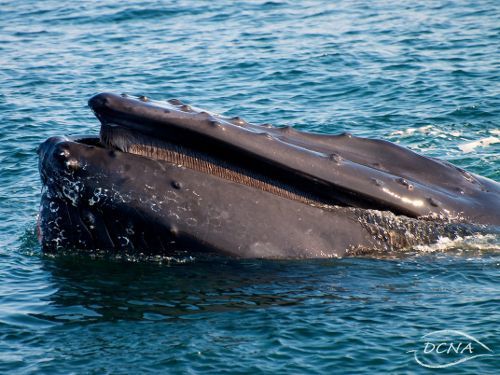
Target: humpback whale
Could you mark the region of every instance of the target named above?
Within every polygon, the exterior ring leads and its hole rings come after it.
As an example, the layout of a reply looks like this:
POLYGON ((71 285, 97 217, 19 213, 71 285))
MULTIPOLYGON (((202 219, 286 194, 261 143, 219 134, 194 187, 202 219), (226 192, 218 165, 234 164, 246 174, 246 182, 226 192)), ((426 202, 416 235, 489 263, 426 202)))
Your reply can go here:
POLYGON ((438 241, 442 237, 453 238, 481 233, 497 232, 500 225, 500 184, 490 179, 473 174, 444 161, 424 156, 388 141, 356 137, 350 134, 326 135, 301 132, 289 127, 251 124, 238 117, 229 118, 190 106, 178 100, 159 101, 122 94, 99 93, 87 102, 101 124, 100 134, 74 137, 58 136, 47 139, 38 149, 42 190, 39 220, 39 238, 44 251, 52 252, 67 249, 96 249, 153 254, 212 253, 244 258, 323 258, 396 251, 438 241))

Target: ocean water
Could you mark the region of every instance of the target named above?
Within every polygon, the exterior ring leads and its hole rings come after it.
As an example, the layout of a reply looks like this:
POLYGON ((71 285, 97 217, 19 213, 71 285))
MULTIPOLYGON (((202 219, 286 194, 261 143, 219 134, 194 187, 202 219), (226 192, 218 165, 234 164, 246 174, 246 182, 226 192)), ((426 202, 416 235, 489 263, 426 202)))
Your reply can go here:
POLYGON ((474 337, 492 349, 489 354, 439 371, 447 374, 500 373, 500 238, 493 236, 459 239, 416 249, 405 255, 383 259, 356 258, 316 261, 290 261, 175 259, 143 261, 69 254, 51 257, 42 254, 34 233, 40 192, 36 152, 37 145, 50 135, 96 133, 100 126, 85 104, 90 95, 106 90, 163 99, 174 98, 227 115, 325 133, 351 132, 356 135, 390 140, 428 155, 444 159, 475 173, 500 181, 500 9, 498 1, 163 1, 159 2, 110 0, 74 2, 22 0, 0 2, 0 373, 38 374, 206 373, 427 373, 432 371, 419 365, 410 351, 418 349, 423 336, 437 330, 458 330, 474 337))

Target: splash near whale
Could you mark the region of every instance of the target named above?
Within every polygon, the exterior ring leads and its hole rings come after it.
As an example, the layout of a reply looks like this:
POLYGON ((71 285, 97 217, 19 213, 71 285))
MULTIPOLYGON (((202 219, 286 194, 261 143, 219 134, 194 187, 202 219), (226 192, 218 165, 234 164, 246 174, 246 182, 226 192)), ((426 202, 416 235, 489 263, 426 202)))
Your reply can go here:
POLYGON ((356 137, 350 134, 324 135, 300 132, 292 128, 250 124, 240 118, 228 118, 187 105, 178 100, 156 101, 143 97, 101 93, 89 99, 89 106, 101 123, 100 136, 51 137, 39 146, 39 169, 43 186, 39 222, 40 240, 43 250, 51 252, 66 249, 98 249, 155 254, 172 254, 191 252, 215 253, 244 258, 323 258, 396 251, 435 242, 444 237, 454 238, 481 233, 499 232, 500 220, 500 183, 472 174, 444 161, 423 156, 387 141, 356 137))

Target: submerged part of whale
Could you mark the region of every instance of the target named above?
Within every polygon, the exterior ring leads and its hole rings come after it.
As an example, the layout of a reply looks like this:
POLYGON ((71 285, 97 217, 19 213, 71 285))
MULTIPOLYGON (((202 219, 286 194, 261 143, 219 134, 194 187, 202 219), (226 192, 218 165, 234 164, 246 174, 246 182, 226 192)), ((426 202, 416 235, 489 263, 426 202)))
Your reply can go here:
POLYGON ((146 98, 102 93, 91 98, 88 103, 101 123, 100 137, 52 137, 39 147, 39 167, 43 185, 40 215, 40 236, 43 249, 47 251, 62 249, 105 249, 170 254, 180 251, 208 251, 242 257, 288 258, 340 256, 378 251, 396 250, 437 241, 441 237, 453 237, 496 231, 500 223, 500 183, 474 175, 443 161, 419 155, 409 150, 385 141, 365 139, 346 134, 336 136, 302 133, 292 129, 250 124, 239 118, 227 118, 191 107, 177 100, 161 102, 146 98))

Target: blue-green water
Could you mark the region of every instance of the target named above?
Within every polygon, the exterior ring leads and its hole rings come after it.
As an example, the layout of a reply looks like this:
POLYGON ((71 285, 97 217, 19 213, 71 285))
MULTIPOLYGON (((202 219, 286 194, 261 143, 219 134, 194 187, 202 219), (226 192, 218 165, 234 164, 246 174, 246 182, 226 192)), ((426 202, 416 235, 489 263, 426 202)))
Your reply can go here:
POLYGON ((267 122, 332 134, 348 130, 357 135, 390 140, 500 181, 500 13, 498 1, 415 2, 391 1, 267 1, 185 1, 159 2, 106 0, 98 2, 24 1, 0 1, 0 373, 140 373, 149 371, 167 373, 427 373, 410 354, 425 333, 450 328, 471 334, 497 353, 439 371, 449 373, 499 373, 500 343, 500 238, 485 236, 420 249, 396 259, 346 259, 322 261, 274 261, 200 260, 149 262, 68 255, 53 258, 42 255, 34 234, 40 189, 35 151, 39 143, 53 134, 98 132, 98 123, 86 106, 86 99, 104 89, 161 99, 174 97, 226 115, 238 115, 252 122, 267 122))

